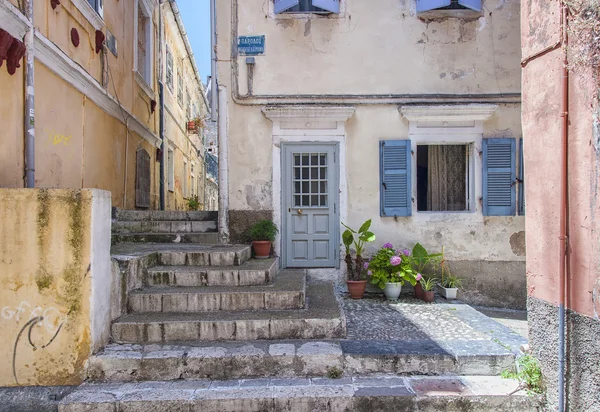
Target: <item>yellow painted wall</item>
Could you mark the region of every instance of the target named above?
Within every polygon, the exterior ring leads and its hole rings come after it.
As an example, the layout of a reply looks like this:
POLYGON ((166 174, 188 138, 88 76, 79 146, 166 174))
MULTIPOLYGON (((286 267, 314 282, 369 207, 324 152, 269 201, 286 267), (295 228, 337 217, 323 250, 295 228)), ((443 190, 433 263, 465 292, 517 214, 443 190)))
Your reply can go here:
MULTIPOLYGON (((35 62, 35 81, 36 187, 51 188, 98 188, 111 191, 114 206, 134 209, 135 205, 136 152, 139 147, 147 150, 151 159, 151 209, 159 208, 159 166, 155 147, 126 126, 129 114, 133 114, 155 135, 159 136, 159 107, 151 114, 151 99, 158 101, 158 80, 155 72, 158 62, 158 8, 154 10, 153 21, 153 81, 150 87, 153 91, 150 96, 138 83, 134 69, 134 35, 135 1, 104 0, 104 34, 109 30, 115 36, 118 46, 118 57, 107 50, 98 54, 95 51, 95 28, 70 0, 63 0, 54 11, 49 2, 35 2, 35 25, 39 33, 57 46, 104 87, 109 95, 120 102, 124 110, 120 116, 109 115, 96 104, 39 61, 35 62), (72 44, 70 32, 74 28, 79 33, 80 43, 77 48, 72 44)), ((23 187, 24 166, 23 95, 23 66, 12 76, 8 75, 4 65, 0 70, 0 88, 3 97, 0 101, 0 133, 3 149, 0 153, 0 187, 23 187)), ((187 157, 196 162, 195 151, 185 147, 187 157)), ((183 162, 176 164, 176 175, 182 175, 183 162)))
POLYGON ((4 337, 0 345, 0 386, 27 385, 76 385, 82 382, 84 365, 91 352, 90 304, 91 298, 91 242, 92 190, 60 190, 0 189, 0 297, 0 323, 4 337), (28 323, 39 316, 44 317, 40 322, 28 323), (29 343, 28 334, 35 348, 29 343))

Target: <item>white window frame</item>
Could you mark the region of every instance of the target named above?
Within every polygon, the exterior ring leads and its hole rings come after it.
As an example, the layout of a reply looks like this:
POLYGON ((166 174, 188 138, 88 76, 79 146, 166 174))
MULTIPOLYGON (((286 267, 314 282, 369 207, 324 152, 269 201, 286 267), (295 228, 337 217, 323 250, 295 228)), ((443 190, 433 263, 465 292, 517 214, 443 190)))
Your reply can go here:
POLYGON ((169 147, 167 153, 167 168, 168 172, 167 179, 167 187, 170 192, 174 192, 174 186, 175 158, 175 154, 174 149, 169 147))
POLYGON ((184 198, 188 198, 188 181, 189 175, 188 166, 188 162, 184 159, 183 166, 183 186, 182 190, 184 198))
POLYGON ((153 67, 154 45, 153 14, 154 4, 152 0, 135 0, 134 5, 135 9, 134 28, 134 69, 136 81, 149 97, 154 98, 154 92, 152 88, 154 78, 153 67), (147 44, 144 73, 140 73, 140 69, 138 66, 138 26, 139 18, 138 14, 141 9, 148 21, 146 29, 147 44))
POLYGON ((167 43, 165 50, 166 50, 165 55, 165 78, 168 88, 172 94, 174 93, 175 81, 175 64, 173 56, 171 49, 167 43), (171 71, 171 81, 169 84, 169 79, 167 75, 169 66, 169 57, 170 55, 171 71))
MULTIPOLYGON (((476 156, 482 149, 482 139, 483 137, 481 133, 467 133, 461 128, 448 128, 441 131, 437 130, 432 130, 426 133, 414 135, 410 134, 412 156, 411 157, 411 183, 412 191, 411 195, 414 200, 412 203, 412 209, 413 215, 420 214, 452 214, 473 213, 477 211, 477 199, 482 198, 482 190, 481 186, 482 178, 482 169, 483 165, 481 156, 476 156), (419 211, 417 204, 417 193, 418 189, 417 172, 417 145, 466 145, 468 152, 468 161, 465 179, 468 179, 466 188, 468 197, 467 210, 461 211, 419 211)), ((482 212, 481 207, 478 212, 482 212)))
POLYGON ((347 11, 346 3, 353 0, 340 0, 340 13, 327 13, 329 14, 312 12, 304 13, 287 13, 283 12, 278 14, 275 13, 274 3, 273 0, 269 0, 269 17, 276 19, 296 19, 319 18, 324 18, 324 14, 327 19, 342 19, 346 18, 346 9, 347 11))
POLYGON ((72 0, 72 3, 90 23, 96 30, 100 30, 104 27, 103 12, 103 4, 104 0, 100 0, 98 10, 91 6, 88 0, 72 0))
POLYGON ((192 198, 194 196, 196 191, 194 186, 196 181, 196 178, 194 172, 194 163, 191 163, 191 172, 190 177, 191 183, 190 181, 191 190, 191 194, 192 198))

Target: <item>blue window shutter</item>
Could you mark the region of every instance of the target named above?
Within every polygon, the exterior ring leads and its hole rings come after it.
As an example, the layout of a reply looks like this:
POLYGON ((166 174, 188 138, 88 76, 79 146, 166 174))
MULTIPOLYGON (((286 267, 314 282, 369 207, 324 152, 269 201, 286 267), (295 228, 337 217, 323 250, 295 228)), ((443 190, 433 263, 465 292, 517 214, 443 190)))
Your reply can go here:
POLYGON ((523 142, 522 137, 519 141, 519 171, 518 175, 519 183, 519 215, 525 216, 525 188, 524 165, 523 142))
POLYGON ((411 189, 411 144, 410 140, 388 140, 386 141, 380 141, 380 200, 381 216, 410 216, 412 212, 411 189))
POLYGON ((340 0, 312 0, 312 5, 328 11, 334 13, 340 13, 340 0))
POLYGON ((487 139, 483 139, 483 215, 488 216, 514 216, 516 212, 516 143, 514 138, 491 138, 487 139))
POLYGON ((274 0, 274 12, 277 14, 281 13, 299 4, 299 0, 274 0))
POLYGON ((418 12, 422 12, 432 10, 443 7, 450 6, 451 2, 451 0, 416 0, 417 13, 418 12))
POLYGON ((470 9, 478 11, 482 11, 481 2, 481 0, 458 0, 458 3, 463 6, 470 9))

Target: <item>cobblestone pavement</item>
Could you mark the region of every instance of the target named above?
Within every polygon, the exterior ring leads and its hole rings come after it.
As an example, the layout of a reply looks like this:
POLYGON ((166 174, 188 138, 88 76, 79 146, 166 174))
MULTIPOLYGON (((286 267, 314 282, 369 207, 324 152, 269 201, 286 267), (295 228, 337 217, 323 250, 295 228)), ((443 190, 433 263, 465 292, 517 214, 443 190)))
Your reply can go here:
POLYGON ((518 352, 521 345, 527 342, 525 337, 482 313, 459 301, 448 301, 439 297, 435 303, 427 303, 404 294, 398 301, 388 301, 382 296, 368 294, 361 300, 350 299, 347 294, 339 292, 340 301, 347 323, 347 339, 353 341, 365 341, 416 344, 429 342, 437 346, 450 349, 454 353, 463 353, 468 354, 483 353, 493 348, 518 352))

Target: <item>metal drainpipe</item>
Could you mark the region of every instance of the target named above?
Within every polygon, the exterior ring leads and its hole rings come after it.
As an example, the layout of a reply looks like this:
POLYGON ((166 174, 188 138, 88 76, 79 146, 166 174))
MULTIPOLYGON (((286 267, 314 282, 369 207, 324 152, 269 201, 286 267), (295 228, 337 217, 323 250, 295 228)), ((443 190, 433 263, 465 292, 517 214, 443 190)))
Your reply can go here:
POLYGON ((33 0, 27 0, 25 5, 26 9, 26 15, 30 25, 25 36, 24 42, 26 47, 25 87, 25 112, 24 121, 25 143, 25 188, 35 188, 35 123, 34 100, 34 34, 35 30, 34 23, 34 19, 33 0))
POLYGON ((160 210, 165 210, 165 167, 164 122, 165 118, 164 95, 164 85, 163 81, 164 69, 164 61, 163 57, 164 45, 164 35, 163 6, 164 0, 160 0, 159 11, 159 65, 158 69, 159 87, 159 136, 161 140, 159 166, 159 176, 160 180, 159 187, 159 206, 160 210))
POLYGON ((210 3, 211 34, 211 100, 210 104, 211 108, 211 120, 216 122, 217 118, 217 103, 218 105, 217 95, 219 92, 217 88, 217 73, 216 40, 216 0, 211 0, 210 3))
POLYGON ((565 360, 566 338, 565 326, 566 321, 565 316, 565 306, 566 296, 568 292, 567 277, 569 269, 567 265, 569 242, 569 231, 567 219, 568 201, 568 115, 569 95, 568 91, 569 85, 568 57, 567 53, 568 39, 567 26, 568 20, 567 7, 563 1, 561 1, 562 11, 562 36, 563 64, 561 84, 561 111, 562 123, 561 130, 562 134, 561 173, 560 229, 559 288, 559 340, 558 373, 559 412, 563 412, 566 406, 565 397, 565 360))
POLYGON ((228 212, 229 208, 228 201, 228 137, 228 110, 227 105, 228 103, 227 88, 221 85, 218 90, 219 94, 218 138, 219 156, 218 172, 219 174, 219 208, 218 221, 220 242, 226 245, 229 241, 229 225, 228 212))

